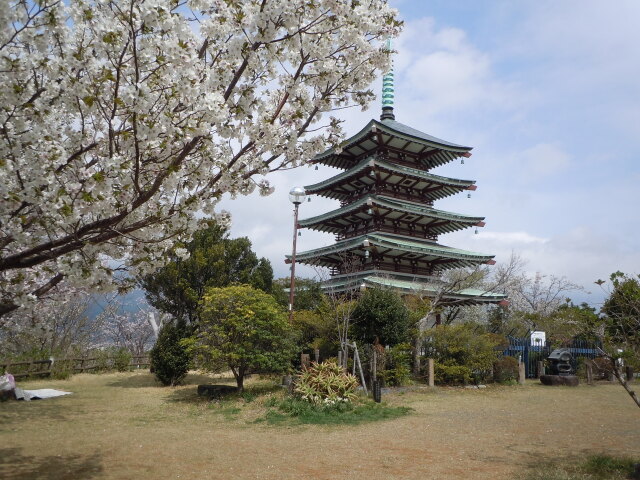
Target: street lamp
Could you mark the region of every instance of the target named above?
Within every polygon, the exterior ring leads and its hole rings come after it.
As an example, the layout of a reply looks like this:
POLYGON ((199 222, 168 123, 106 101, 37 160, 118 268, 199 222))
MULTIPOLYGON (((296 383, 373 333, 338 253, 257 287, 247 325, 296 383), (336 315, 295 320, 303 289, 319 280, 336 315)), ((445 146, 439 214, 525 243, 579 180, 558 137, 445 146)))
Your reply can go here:
POLYGON ((296 249, 298 222, 298 212, 299 206, 305 199, 306 193, 303 187, 293 187, 289 193, 289 199, 294 205, 294 217, 293 240, 292 246, 291 269, 290 291, 289 300, 289 314, 290 322, 293 318, 294 291, 295 285, 295 271, 296 249))

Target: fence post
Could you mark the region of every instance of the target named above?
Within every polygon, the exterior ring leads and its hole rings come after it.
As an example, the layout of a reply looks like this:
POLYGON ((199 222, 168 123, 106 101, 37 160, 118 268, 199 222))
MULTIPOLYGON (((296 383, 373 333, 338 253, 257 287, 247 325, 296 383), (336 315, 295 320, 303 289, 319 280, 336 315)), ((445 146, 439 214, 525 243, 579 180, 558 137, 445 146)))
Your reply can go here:
POLYGON ((310 358, 309 354, 306 354, 302 353, 300 359, 301 357, 301 367, 304 369, 308 368, 310 363, 310 358))
POLYGON ((318 363, 320 362, 320 350, 318 349, 314 349, 314 352, 315 362, 318 363))
POLYGON ((521 360, 518 365, 519 369, 519 377, 518 382, 520 385, 524 385, 526 376, 525 371, 525 363, 521 360))
POLYGON ((375 346, 373 347, 372 356, 372 375, 373 381, 377 381, 377 352, 375 346))
POLYGON ((587 384, 592 385, 593 383, 593 368, 592 364, 590 361, 586 362, 585 361, 586 372, 587 384))
POLYGON ((428 362, 428 386, 433 388, 435 384, 434 379, 434 359, 429 357, 428 362))
POLYGON ((538 361, 537 364, 537 377, 538 379, 543 375, 545 374, 545 370, 544 363, 543 361, 538 361))

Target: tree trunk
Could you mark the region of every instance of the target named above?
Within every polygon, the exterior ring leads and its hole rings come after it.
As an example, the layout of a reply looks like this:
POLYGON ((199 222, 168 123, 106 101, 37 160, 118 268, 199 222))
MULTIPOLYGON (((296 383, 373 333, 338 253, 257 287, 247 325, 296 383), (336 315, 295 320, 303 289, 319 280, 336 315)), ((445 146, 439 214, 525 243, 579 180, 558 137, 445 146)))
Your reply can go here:
POLYGON ((623 376, 622 372, 617 364, 615 359, 611 359, 613 367, 614 374, 618 381, 632 398, 638 407, 640 407, 640 399, 636 393, 631 388, 627 380, 623 376))
POLYGON ((413 345, 413 375, 417 378, 420 374, 420 366, 421 368, 420 361, 421 357, 420 356, 420 332, 418 332, 414 338, 413 345))
POLYGON ((242 393, 244 389, 243 382, 244 382, 245 370, 242 366, 238 368, 232 368, 232 373, 233 373, 237 383, 237 392, 242 393))

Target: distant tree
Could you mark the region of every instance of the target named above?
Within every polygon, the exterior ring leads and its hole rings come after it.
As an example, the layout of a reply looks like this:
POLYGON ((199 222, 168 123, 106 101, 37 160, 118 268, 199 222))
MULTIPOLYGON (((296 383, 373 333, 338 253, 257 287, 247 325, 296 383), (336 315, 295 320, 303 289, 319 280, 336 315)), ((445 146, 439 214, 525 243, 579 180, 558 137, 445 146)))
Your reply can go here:
POLYGON ((246 375, 255 372, 275 372, 284 371, 290 364, 294 354, 291 328, 288 323, 286 312, 272 296, 248 285, 240 285, 222 288, 208 288, 201 301, 202 313, 196 334, 182 342, 195 355, 198 365, 208 370, 217 371, 225 367, 231 370, 237 382, 238 391, 242 391, 244 386, 243 382, 246 375))
MULTIPOLYGON (((294 311, 307 310, 315 310, 322 306, 325 300, 325 296, 319 282, 314 279, 295 277, 295 286, 294 311)), ((289 305, 289 299, 290 277, 285 277, 274 280, 272 286, 272 293, 280 305, 287 309, 289 305)))
POLYGON ((192 241, 185 245, 177 244, 174 249, 175 255, 169 259, 168 263, 155 272, 140 279, 140 285, 145 291, 146 297, 150 304, 159 310, 170 314, 177 319, 196 324, 199 317, 198 305, 208 287, 222 287, 237 283, 247 284, 267 292, 272 291, 273 273, 270 262, 264 258, 259 259, 251 249, 251 241, 246 237, 230 239, 226 229, 209 220, 207 228, 196 232, 192 241), (188 254, 188 258, 182 258, 177 254, 184 248, 188 254))
MULTIPOLYGON (((640 397, 631 389, 630 380, 622 373, 621 360, 637 367, 640 363, 640 275, 631 276, 618 271, 609 276, 613 288, 602 308, 601 323, 593 322, 583 324, 583 328, 593 335, 601 334, 603 338, 605 346, 602 352, 604 357, 610 362, 611 368, 616 378, 638 406, 640 408, 640 397)), ((602 285, 606 282, 599 280, 597 284, 602 285)))
POLYGON ((21 356, 61 358, 83 353, 90 349, 101 345, 106 316, 104 313, 93 317, 87 313, 94 299, 89 292, 69 285, 57 285, 47 296, 43 296, 38 302, 0 318, 0 358, 21 356))
POLYGON ((112 308, 108 308, 103 312, 105 319, 104 333, 108 341, 113 344, 128 351, 133 355, 143 355, 153 344, 155 337, 153 326, 150 322, 150 314, 154 314, 148 310, 140 308, 136 311, 125 311, 121 305, 116 305, 112 308))
POLYGON ((377 339, 383 345, 394 345, 408 341, 411 337, 411 329, 414 325, 411 320, 409 312, 402 299, 398 294, 390 290, 371 288, 366 290, 358 300, 352 315, 352 324, 354 336, 365 343, 371 344, 377 339))

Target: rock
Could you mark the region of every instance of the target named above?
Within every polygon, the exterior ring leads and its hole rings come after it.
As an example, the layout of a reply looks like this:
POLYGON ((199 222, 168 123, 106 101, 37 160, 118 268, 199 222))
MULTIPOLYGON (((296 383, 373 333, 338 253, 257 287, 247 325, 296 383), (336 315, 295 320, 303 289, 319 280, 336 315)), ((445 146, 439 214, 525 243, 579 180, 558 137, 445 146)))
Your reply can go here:
POLYGON ((573 375, 541 375, 540 380, 543 385, 554 386, 579 386, 579 380, 577 376, 573 375))
POLYGON ((237 388, 233 386, 227 385, 209 385, 206 384, 202 385, 198 385, 197 392, 199 396, 206 396, 212 398, 219 398, 223 396, 228 394, 237 392, 237 388))

